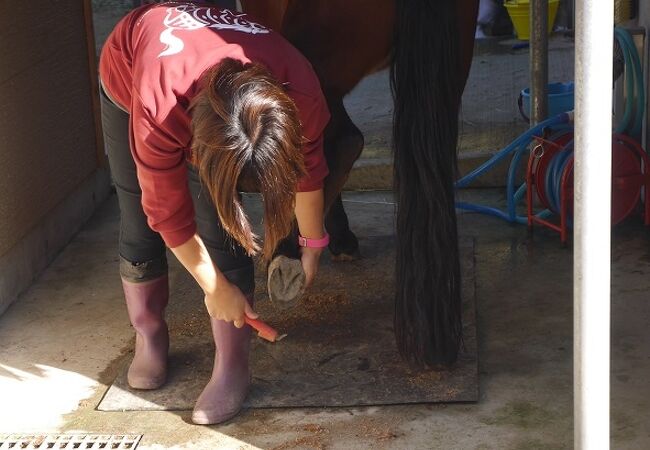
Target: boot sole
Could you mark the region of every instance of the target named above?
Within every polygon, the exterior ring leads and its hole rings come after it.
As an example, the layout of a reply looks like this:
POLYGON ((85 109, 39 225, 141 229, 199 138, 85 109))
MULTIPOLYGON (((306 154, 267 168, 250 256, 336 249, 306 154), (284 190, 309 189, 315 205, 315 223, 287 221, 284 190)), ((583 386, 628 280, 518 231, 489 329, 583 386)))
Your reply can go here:
POLYGON ((137 390, 154 390, 159 388, 163 386, 166 382, 166 378, 159 380, 131 380, 127 378, 127 382, 130 388, 137 390))
POLYGON ((234 412, 220 417, 212 420, 206 419, 202 419, 196 418, 192 414, 192 423, 199 425, 214 425, 223 423, 235 417, 241 412, 243 408, 240 408, 234 412))

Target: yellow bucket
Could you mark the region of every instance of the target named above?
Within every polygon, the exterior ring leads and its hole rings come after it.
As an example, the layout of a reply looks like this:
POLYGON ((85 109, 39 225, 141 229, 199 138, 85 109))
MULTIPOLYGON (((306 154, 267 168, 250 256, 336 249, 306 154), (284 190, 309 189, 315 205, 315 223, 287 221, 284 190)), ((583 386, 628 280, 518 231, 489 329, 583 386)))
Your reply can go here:
POLYGON ((623 23, 632 19, 632 13, 633 9, 631 0, 615 0, 614 6, 614 10, 615 24, 619 25, 623 23))
MULTIPOLYGON (((505 6, 513 23, 518 39, 523 40, 529 40, 530 36, 530 0, 506 0, 505 6)), ((548 32, 551 33, 554 24, 559 4, 559 0, 548 0, 548 32)))

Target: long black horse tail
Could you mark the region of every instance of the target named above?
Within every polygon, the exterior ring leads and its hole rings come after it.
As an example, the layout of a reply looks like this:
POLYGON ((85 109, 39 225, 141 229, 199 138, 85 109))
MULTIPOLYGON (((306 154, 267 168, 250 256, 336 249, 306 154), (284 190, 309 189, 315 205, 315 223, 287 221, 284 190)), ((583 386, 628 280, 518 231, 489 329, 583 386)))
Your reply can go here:
POLYGON ((397 232, 395 331, 398 348, 403 357, 415 363, 428 365, 449 364, 457 359, 462 335, 459 255, 453 184, 456 176, 459 101, 463 82, 459 53, 458 13, 456 0, 396 0, 396 17, 393 55, 391 69, 391 87, 395 103, 393 136, 394 154, 394 180, 397 199, 397 232))

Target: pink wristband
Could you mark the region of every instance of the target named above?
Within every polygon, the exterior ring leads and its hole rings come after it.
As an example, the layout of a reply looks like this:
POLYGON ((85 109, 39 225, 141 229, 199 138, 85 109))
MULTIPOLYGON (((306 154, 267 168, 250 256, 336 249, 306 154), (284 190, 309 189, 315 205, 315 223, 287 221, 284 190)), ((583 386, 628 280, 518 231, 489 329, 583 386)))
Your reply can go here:
POLYGON ((302 236, 298 235, 298 245, 302 247, 317 248, 323 248, 328 246, 330 240, 329 236, 326 232, 323 237, 319 239, 314 239, 306 238, 302 236))

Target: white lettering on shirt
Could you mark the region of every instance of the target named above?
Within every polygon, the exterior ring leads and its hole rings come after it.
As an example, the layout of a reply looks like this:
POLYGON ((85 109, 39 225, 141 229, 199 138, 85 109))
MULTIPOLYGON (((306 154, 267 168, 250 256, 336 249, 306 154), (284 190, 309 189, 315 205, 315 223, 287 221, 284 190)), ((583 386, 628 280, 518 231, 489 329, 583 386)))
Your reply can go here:
POLYGON ((173 34, 174 31, 179 30, 191 31, 203 28, 211 28, 223 30, 229 30, 253 34, 264 34, 269 33, 269 30, 261 25, 250 21, 245 18, 245 14, 238 14, 226 9, 220 10, 212 9, 208 7, 201 7, 194 5, 182 5, 168 8, 164 23, 166 28, 160 35, 160 41, 167 46, 157 57, 167 56, 176 54, 182 51, 184 47, 184 41, 173 34))

